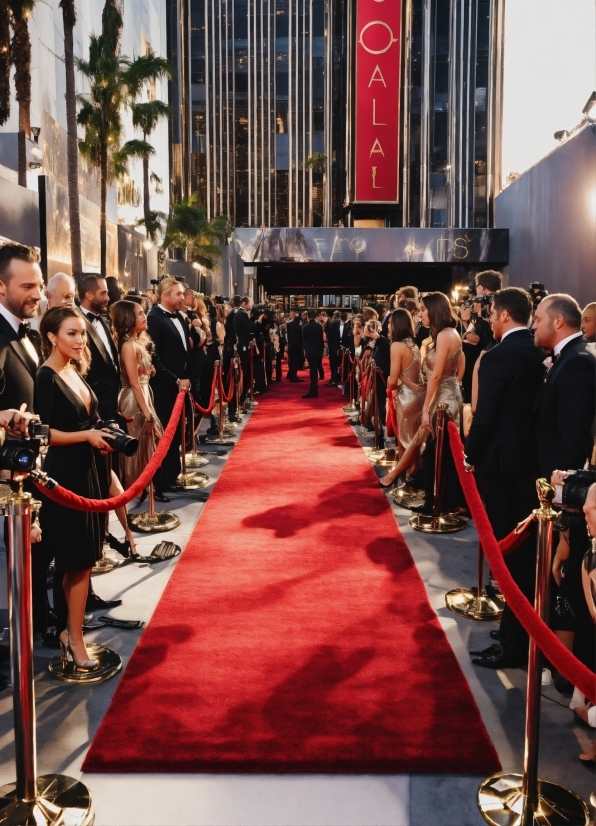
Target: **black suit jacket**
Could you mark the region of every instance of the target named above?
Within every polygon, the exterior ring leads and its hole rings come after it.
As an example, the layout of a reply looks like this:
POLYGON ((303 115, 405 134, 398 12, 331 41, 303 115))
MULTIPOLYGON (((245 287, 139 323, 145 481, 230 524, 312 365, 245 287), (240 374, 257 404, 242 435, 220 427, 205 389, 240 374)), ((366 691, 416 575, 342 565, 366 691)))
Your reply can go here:
MULTIPOLYGON (((37 364, 31 358, 20 341, 18 335, 4 317, 0 315, 0 409, 17 408, 26 402, 28 412, 36 412, 36 376, 41 357, 37 364)), ((41 343, 39 335, 36 331, 29 331, 28 338, 32 343, 37 353, 41 356, 41 343)))
POLYGON ((494 475, 500 474, 505 475, 534 472, 538 475, 538 462, 534 424, 534 407, 537 395, 542 387, 544 371, 544 352, 534 345, 533 337, 527 329, 510 332, 503 341, 484 354, 480 364, 478 404, 467 440, 465 450, 468 462, 474 465, 479 473, 494 475))
POLYGON ((548 479, 554 469, 568 470, 581 468, 592 452, 593 440, 591 432, 596 410, 596 358, 587 346, 586 339, 582 336, 574 339, 565 346, 547 375, 544 385, 538 395, 536 406, 536 432, 540 473, 548 479))
POLYGON ((94 324, 87 317, 85 309, 81 308, 86 323, 87 343, 91 356, 91 364, 86 379, 97 397, 99 414, 102 419, 114 419, 119 420, 118 407, 118 398, 120 387, 120 369, 117 349, 112 337, 111 331, 104 319, 100 316, 97 323, 102 325, 106 332, 110 348, 111 358, 94 324))
POLYGON ((330 353, 333 352, 337 353, 340 346, 340 319, 333 319, 327 324, 326 333, 327 341, 330 353))
POLYGON ((306 358, 322 358, 324 351, 324 344, 323 329, 320 323, 314 320, 311 320, 302 327, 302 332, 304 348, 306 358))
POLYGON ((389 324, 391 316, 391 312, 387 312, 384 317, 381 323, 382 325, 382 335, 389 339, 389 324))
POLYGON ((371 343, 373 343, 372 357, 375 361, 376 365, 383 374, 386 380, 390 373, 390 350, 391 344, 387 338, 381 335, 371 343))
POLYGON ((302 325, 299 317, 297 315, 294 319, 286 324, 286 331, 288 346, 290 348, 302 347, 303 343, 302 329, 302 325))
POLYGON ((235 332, 237 337, 237 343, 238 351, 245 351, 249 345, 251 339, 258 335, 262 328, 261 324, 256 320, 251 318, 250 314, 241 306, 235 314, 233 323, 235 332))
POLYGON ((174 399, 177 392, 177 379, 189 379, 190 361, 189 356, 192 346, 198 345, 199 337, 193 327, 189 328, 185 320, 179 315, 183 330, 187 331, 191 341, 186 350, 173 320, 166 316, 160 306, 156 304, 148 314, 148 332, 154 344, 153 364, 156 372, 150 381, 155 397, 156 405, 164 399, 174 399))
POLYGON ((234 327, 234 320, 238 310, 234 308, 228 315, 225 320, 224 329, 225 327, 224 346, 231 351, 237 343, 237 336, 234 327))

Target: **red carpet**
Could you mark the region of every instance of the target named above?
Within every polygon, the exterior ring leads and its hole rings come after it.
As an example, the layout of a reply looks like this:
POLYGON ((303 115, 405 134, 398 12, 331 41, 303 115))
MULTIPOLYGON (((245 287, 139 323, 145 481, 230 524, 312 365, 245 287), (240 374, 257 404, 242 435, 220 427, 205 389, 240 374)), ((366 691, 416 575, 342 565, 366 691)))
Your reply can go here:
POLYGON ((424 587, 383 493, 374 486, 374 475, 345 418, 337 389, 321 388, 318 400, 301 400, 306 388, 283 381, 261 400, 228 462, 119 685, 82 768, 89 772, 458 772, 488 774, 499 769, 499 762, 467 683, 426 596, 424 587))

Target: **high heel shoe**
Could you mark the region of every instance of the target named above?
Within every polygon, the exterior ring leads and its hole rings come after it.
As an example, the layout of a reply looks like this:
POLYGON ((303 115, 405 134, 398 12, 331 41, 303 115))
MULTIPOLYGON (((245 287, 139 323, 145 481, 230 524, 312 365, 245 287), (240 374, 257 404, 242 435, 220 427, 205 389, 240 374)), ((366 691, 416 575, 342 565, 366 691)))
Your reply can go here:
POLYGON ((70 643, 70 638, 68 635, 66 643, 66 648, 72 659, 76 670, 81 671, 90 671, 96 668, 99 664, 97 660, 93 659, 88 659, 81 663, 78 662, 75 656, 70 643))
POLYGON ((110 548, 117 551, 121 555, 126 558, 130 555, 131 550, 130 546, 130 542, 126 539, 123 541, 117 540, 114 536, 107 532, 106 537, 106 541, 110 548))
POLYGON ((143 503, 147 497, 147 488, 145 488, 142 492, 137 502, 137 507, 143 504, 143 503))
POLYGON ((58 639, 62 653, 62 667, 65 668, 68 662, 68 641, 69 635, 66 629, 59 635, 58 639))

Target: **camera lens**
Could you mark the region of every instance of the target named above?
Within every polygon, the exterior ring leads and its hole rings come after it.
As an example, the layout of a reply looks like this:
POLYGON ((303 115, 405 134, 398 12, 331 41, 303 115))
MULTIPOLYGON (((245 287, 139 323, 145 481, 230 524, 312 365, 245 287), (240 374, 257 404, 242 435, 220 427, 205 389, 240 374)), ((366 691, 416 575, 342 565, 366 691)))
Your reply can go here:
POLYGON ((32 449, 13 444, 7 443, 0 449, 0 468, 20 472, 28 472, 35 466, 36 454, 32 449))

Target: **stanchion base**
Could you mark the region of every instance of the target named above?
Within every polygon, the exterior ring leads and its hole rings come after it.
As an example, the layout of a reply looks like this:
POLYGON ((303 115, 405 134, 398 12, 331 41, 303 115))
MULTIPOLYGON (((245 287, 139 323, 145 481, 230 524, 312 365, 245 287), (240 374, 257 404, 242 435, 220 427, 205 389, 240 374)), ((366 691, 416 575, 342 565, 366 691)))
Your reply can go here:
POLYGON ((119 565, 119 561, 106 555, 102 551, 102 556, 96 563, 92 569, 92 574, 104 574, 112 571, 116 569, 119 565))
POLYGON ((343 410, 347 415, 353 414, 357 412, 359 412, 360 408, 353 402, 351 402, 351 403, 345 406, 343 406, 343 410))
POLYGON ((52 677, 63 682, 74 683, 82 685, 105 682, 119 672, 122 667, 121 657, 109 647, 98 644, 87 644, 86 648, 91 658, 98 660, 98 667, 90 671, 78 671, 71 658, 64 665, 61 652, 53 656, 48 665, 48 670, 52 677))
POLYGON ((184 488, 188 490, 201 489, 209 485, 211 481, 209 476, 204 473, 194 471, 189 473, 179 475, 176 481, 176 485, 184 488))
MULTIPOLYGON (((399 456, 396 448, 388 448, 375 452, 382 454, 380 457, 375 460, 375 464, 376 464, 382 467, 392 468, 396 466, 399 460, 399 456)), ((368 457, 372 459, 371 455, 368 457)))
POLYGON ((376 464, 380 464, 385 457, 387 452, 383 447, 383 449, 371 447, 369 448, 364 448, 364 452, 371 463, 376 464))
POLYGON ((405 509, 409 509, 413 506, 422 504, 425 496, 424 491, 406 487, 401 488, 395 488, 390 491, 388 495, 392 495, 394 504, 405 509))
POLYGON ((224 424, 224 430, 227 432, 232 432, 238 429, 238 423, 234 422, 226 421, 224 424))
POLYGON ((180 526, 181 522, 178 516, 175 514, 163 511, 152 513, 147 511, 129 515, 128 520, 130 527, 137 531, 149 533, 170 531, 180 526))
POLYGON ((477 588, 461 588, 453 589, 445 595, 446 606, 449 610, 458 615, 469 619, 481 621, 492 620, 497 620, 502 616, 504 604, 494 600, 485 593, 478 597, 477 592, 477 588))
POLYGON ((0 787, 0 824, 8 826, 27 826, 31 824, 38 826, 92 826, 95 817, 92 806, 92 798, 89 790, 80 780, 61 774, 50 774, 37 777, 37 795, 34 801, 26 801, 16 798, 16 782, 0 787))
POLYGON ((209 460, 203 456, 193 452, 185 454, 186 467, 191 469, 196 468, 202 467, 208 464, 209 460))
POLYGON ((223 437, 208 438, 205 444, 214 445, 229 446, 233 446, 236 444, 236 440, 229 436, 224 435, 223 437))
POLYGON ((478 806, 485 821, 493 826, 536 826, 588 826, 590 818, 587 804, 575 793, 557 784, 538 779, 538 802, 534 809, 533 819, 530 812, 522 821, 522 814, 526 799, 522 792, 522 775, 507 773, 496 773, 481 783, 478 795, 478 806))
POLYGON ((466 527, 466 521, 456 516, 446 514, 436 517, 424 514, 416 514, 410 518, 408 524, 415 530, 427 533, 447 533, 458 532, 466 527))

